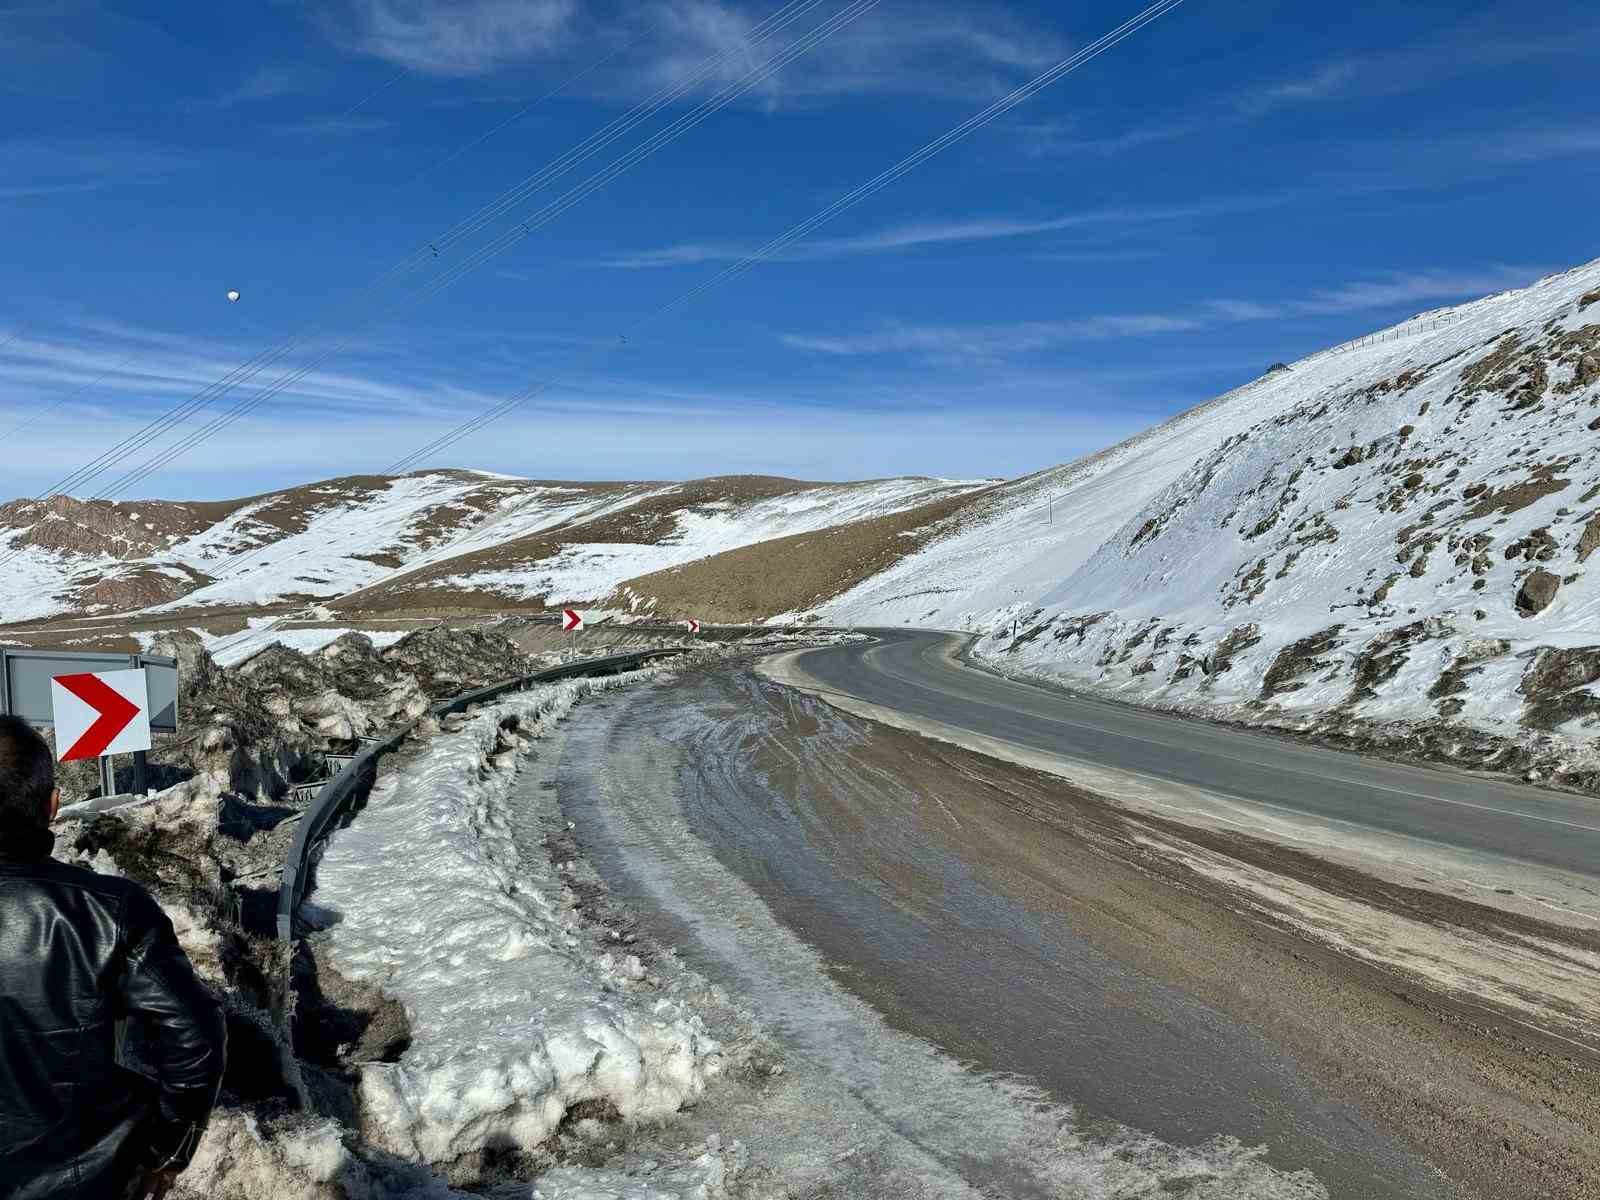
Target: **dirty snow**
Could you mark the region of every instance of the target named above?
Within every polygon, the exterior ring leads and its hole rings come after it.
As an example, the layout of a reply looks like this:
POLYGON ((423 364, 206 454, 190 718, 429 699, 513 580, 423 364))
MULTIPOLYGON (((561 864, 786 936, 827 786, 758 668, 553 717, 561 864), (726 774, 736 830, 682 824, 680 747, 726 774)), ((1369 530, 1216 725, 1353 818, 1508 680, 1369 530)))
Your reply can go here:
MULTIPOLYGON (((1268 1150, 1219 1135, 1192 1145, 1176 1145, 1107 1121, 1087 1125, 1072 1107, 1049 1102, 1024 1080, 981 1073, 892 1025, 845 986, 820 954, 777 917, 757 893, 696 836, 684 793, 704 783, 679 783, 679 760, 661 739, 663 729, 608 701, 558 732, 529 770, 535 804, 559 778, 563 809, 579 817, 579 836, 617 856, 640 900, 685 932, 697 966, 732 989, 757 1020, 777 1031, 771 1054, 779 1055, 782 1083, 762 1087, 758 1101, 711 1091, 684 1120, 703 1129, 709 1122, 750 1148, 751 1175, 771 1185, 754 1196, 848 1196, 855 1200, 977 1200, 981 1196, 1057 1196, 1096 1200, 1181 1195, 1197 1200, 1326 1200, 1329 1192, 1310 1170, 1280 1171, 1266 1161, 1268 1150), (624 721, 633 736, 620 756, 613 735, 624 721)), ((715 720, 691 706, 666 736, 674 740, 715 720)), ((742 726, 721 733, 737 743, 742 726)))
POLYGON ((1594 1031, 1600 1008, 1593 985, 1600 954, 1508 932, 1499 937, 1393 914, 1152 830, 1134 840, 1155 853, 1166 855, 1248 897, 1256 907, 1348 955, 1422 977, 1471 1004, 1497 1004, 1520 1014, 1529 1026, 1590 1050, 1596 1049, 1594 1031))
MULTIPOLYGON (((369 1141, 411 1161, 444 1166, 486 1149, 510 1144, 530 1151, 556 1132, 572 1106, 583 1101, 608 1101, 627 1122, 665 1118, 696 1098, 722 1070, 722 1054, 691 1005, 665 989, 628 953, 597 952, 583 935, 572 901, 552 863, 522 857, 512 837, 506 797, 530 742, 584 694, 629 682, 625 676, 541 686, 482 710, 453 732, 440 733, 400 772, 379 783, 359 821, 334 836, 320 863, 315 906, 330 916, 329 950, 342 975, 378 986, 405 1004, 415 1038, 399 1063, 364 1063, 358 1088, 369 1141)), ((540 1180, 533 1195, 553 1200, 676 1200, 719 1195, 731 1156, 710 1147, 686 1161, 618 1174, 559 1172, 540 1180)))
MULTIPOLYGON (((246 629, 232 634, 217 635, 200 628, 195 629, 206 649, 218 665, 225 667, 236 665, 271 645, 279 645, 307 654, 314 654, 347 633, 357 632, 363 634, 380 650, 405 638, 411 630, 371 630, 348 627, 304 628, 276 628, 277 622, 274 618, 250 618, 246 629)), ((157 635, 139 635, 143 644, 157 635)))

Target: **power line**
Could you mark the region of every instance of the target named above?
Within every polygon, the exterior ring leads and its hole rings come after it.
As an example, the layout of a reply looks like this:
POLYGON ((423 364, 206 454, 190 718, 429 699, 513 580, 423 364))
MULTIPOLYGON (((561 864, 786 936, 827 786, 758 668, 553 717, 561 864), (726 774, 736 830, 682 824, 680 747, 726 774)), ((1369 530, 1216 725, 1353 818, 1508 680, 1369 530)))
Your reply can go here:
MULTIPOLYGON (((98 384, 107 377, 120 370, 134 360, 142 352, 135 350, 114 365, 106 368, 97 376, 39 410, 26 419, 0 435, 0 444, 35 423, 98 384)), ((7 343, 0 343, 1 348, 7 343)))
MULTIPOLYGON (((411 73, 410 68, 404 68, 341 113, 340 118, 350 116, 411 73)), ((68 400, 81 393, 85 389, 81 388, 58 400, 31 418, 23 422, 4 434, 0 434, 0 442, 35 423, 39 419, 58 408, 68 400)), ((52 492, 64 491, 76 484, 70 482, 74 477, 70 476, 55 487, 52 492)), ((17 339, 26 329, 17 331, 0 344, 0 350, 17 339)), ((108 369, 87 386, 92 386, 107 377, 112 371, 108 369)), ((118 365, 118 369, 139 355, 136 351, 118 365)), ((113 450, 119 449, 123 444, 119 443, 113 450)))
MULTIPOLYGON (((773 57, 582 182, 429 281, 417 291, 390 306, 384 315, 415 307, 455 283, 539 228, 551 221, 714 114, 872 8, 882 0, 856 0, 822 22, 773 57)), ((353 333, 331 347, 161 451, 95 495, 96 499, 119 493, 161 469, 165 465, 298 382, 355 338, 353 333)))
MULTIPOLYGON (((400 274, 433 261, 445 249, 482 228, 542 186, 553 181, 634 128, 705 79, 745 47, 737 47, 710 56, 678 82, 666 85, 630 110, 439 237, 422 246, 371 281, 332 315, 336 317, 357 307, 400 274)), ((322 329, 312 329, 257 354, 178 405, 173 406, 54 485, 46 494, 68 492, 98 477, 122 459, 139 452, 227 393, 321 336, 322 329)), ((823 0, 791 0, 752 29, 745 46, 765 40, 820 4, 823 0)))
MULTIPOLYGON (((894 182, 944 150, 967 137, 1177 7, 1183 0, 1158 0, 1127 22, 1092 42, 844 196, 705 281, 655 309, 625 328, 622 338, 741 275, 894 182)), ((385 469, 385 474, 396 474, 415 467, 423 457, 446 449, 554 386, 556 381, 543 381, 526 388, 421 447, 385 469)))
MULTIPOLYGON (((994 103, 893 166, 705 282, 661 306, 627 328, 635 330, 712 289, 740 275, 903 176, 937 154, 981 128, 1178 6, 1183 0, 1159 0, 1133 18, 994 103)), ((429 443, 385 470, 388 475, 405 470, 426 454, 448 447, 554 385, 553 380, 534 384, 429 443)), ((257 558, 271 551, 269 547, 255 553, 257 558)), ((237 554, 223 569, 240 558, 237 554)))
MULTIPOLYGON (((880 0, 855 0, 751 71, 557 199, 507 233, 484 246, 467 259, 444 271, 406 305, 420 303, 525 236, 530 229, 549 222, 612 180, 709 117, 880 3, 880 0)), ((340 348, 335 346, 182 438, 96 494, 95 499, 111 496, 143 480, 183 452, 195 447, 304 377, 340 348)), ((240 552, 218 568, 226 571, 246 555, 257 558, 269 551, 240 552)))
POLYGON ((402 68, 401 70, 361 99, 338 115, 338 120, 351 116, 380 95, 411 74, 411 68, 402 68))
POLYGON ((534 110, 642 43, 655 30, 647 29, 627 43, 615 49, 577 75, 570 78, 506 118, 481 135, 425 168, 412 177, 408 182, 416 182, 480 145, 534 110))

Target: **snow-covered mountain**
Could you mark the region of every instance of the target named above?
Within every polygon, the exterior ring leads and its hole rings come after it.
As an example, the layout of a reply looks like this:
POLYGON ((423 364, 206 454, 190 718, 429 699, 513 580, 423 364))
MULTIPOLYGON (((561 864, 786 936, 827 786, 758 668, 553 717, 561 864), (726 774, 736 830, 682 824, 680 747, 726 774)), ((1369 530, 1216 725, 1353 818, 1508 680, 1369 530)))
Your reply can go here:
POLYGON ((986 632, 978 652, 1005 669, 1110 691, 1130 700, 1266 721, 1343 728, 1403 721, 1441 752, 1507 754, 1505 744, 1474 741, 1474 730, 1560 747, 1558 770, 1580 767, 1600 709, 1600 519, 1600 261, 1514 291, 1416 318, 1390 331, 1293 363, 1094 459, 994 490, 979 501, 988 512, 815 610, 824 620, 957 626, 986 632))
POLYGON ((20 500, 0 507, 0 620, 11 622, 62 615, 233 609, 296 603, 390 609, 425 603, 479 607, 556 605, 602 597, 632 576, 752 542, 887 513, 972 491, 984 483, 904 478, 845 484, 816 484, 762 477, 737 476, 689 482, 575 483, 533 481, 468 471, 432 471, 397 477, 350 476, 240 500, 219 502, 20 500))
POLYGON ((1600 261, 1514 291, 1433 313, 1288 365, 1097 455, 1010 482, 890 479, 835 485, 740 475, 685 483, 550 483, 458 471, 341 479, 233 502, 95 504, 60 498, 0 506, 0 618, 12 621, 67 612, 164 612, 313 603, 357 615, 588 604, 635 614, 960 627, 984 634, 977 651, 1000 668, 1102 690, 1139 702, 1346 733, 1405 727, 1439 753, 1525 765, 1554 745, 1565 771, 1587 764, 1587 731, 1600 722, 1600 577, 1589 561, 1600 544, 1600 261))

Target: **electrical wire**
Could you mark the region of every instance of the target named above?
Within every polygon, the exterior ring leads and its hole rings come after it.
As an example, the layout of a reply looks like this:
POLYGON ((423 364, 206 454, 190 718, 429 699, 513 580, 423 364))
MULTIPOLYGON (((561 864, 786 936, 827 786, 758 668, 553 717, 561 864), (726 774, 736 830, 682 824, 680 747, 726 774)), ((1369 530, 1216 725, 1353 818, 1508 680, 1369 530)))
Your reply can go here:
MULTIPOLYGON (((400 275, 438 257, 441 251, 477 231, 539 188, 573 169, 701 83, 733 57, 766 40, 821 4, 823 0, 791 0, 752 29, 743 45, 708 57, 679 81, 665 85, 639 104, 458 224, 385 270, 335 312, 337 316, 359 306, 400 275)), ((164 412, 52 486, 46 494, 69 493, 98 477, 118 462, 146 448, 227 393, 323 335, 320 329, 300 334, 255 355, 186 400, 164 412)), ((0 565, 9 560, 0 555, 0 565)))
MULTIPOLYGON (((773 57, 582 182, 430 280, 420 290, 390 305, 381 315, 386 316, 414 308, 455 283, 568 210, 696 126, 877 5, 882 0, 854 0, 773 57)), ((166 464, 290 388, 355 339, 354 333, 167 447, 95 494, 96 500, 118 494, 163 468, 166 464)))
MULTIPOLYGON (((928 161, 939 153, 967 137, 1177 7, 1183 0, 1158 0, 1144 10, 1000 99, 735 263, 655 309, 625 328, 621 338, 655 321, 750 270, 928 161)), ((543 381, 526 388, 389 465, 384 474, 396 474, 413 468, 425 457, 446 449, 555 386, 555 381, 543 381)))
MULTIPOLYGON (((411 307, 452 284, 541 225, 549 222, 648 156, 684 134, 876 6, 882 0, 855 0, 757 67, 557 199, 511 230, 438 276, 417 295, 407 299, 406 306, 411 307)), ((187 435, 97 493, 95 499, 115 495, 161 469, 168 462, 212 436, 302 379, 341 347, 336 346, 187 435)), ((219 567, 226 571, 243 556, 259 557, 264 551, 242 552, 219 567)))
POLYGON ((121 370, 141 354, 137 349, 129 354, 116 364, 106 368, 98 375, 37 411, 31 416, 0 435, 0 443, 22 431, 98 384, 109 376, 121 370))

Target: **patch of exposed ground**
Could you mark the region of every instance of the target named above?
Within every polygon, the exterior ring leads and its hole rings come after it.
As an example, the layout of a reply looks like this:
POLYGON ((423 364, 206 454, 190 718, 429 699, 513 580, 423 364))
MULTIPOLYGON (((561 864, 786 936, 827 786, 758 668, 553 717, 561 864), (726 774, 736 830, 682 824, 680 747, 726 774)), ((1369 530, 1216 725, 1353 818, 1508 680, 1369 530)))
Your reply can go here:
POLYGON ((964 512, 982 492, 937 501, 898 513, 762 542, 629 580, 605 603, 626 606, 623 595, 654 606, 649 610, 659 614, 692 613, 706 620, 722 622, 758 621, 784 613, 814 609, 882 571, 947 532, 949 522, 964 512))
MULTIPOLYGON (((720 511, 722 506, 774 498, 825 485, 767 476, 730 476, 699 480, 677 485, 661 485, 665 490, 603 516, 462 554, 368 589, 331 605, 338 611, 382 612, 397 608, 470 607, 483 611, 542 611, 543 600, 509 599, 491 589, 445 585, 441 580, 487 572, 533 568, 570 546, 588 543, 657 544, 673 535, 683 512, 720 511)), ((617 485, 618 490, 640 485, 617 485)))
POLYGON ((41 501, 18 499, 0 506, 0 529, 22 529, 12 546, 32 546, 67 554, 124 558, 153 553, 206 529, 215 520, 243 505, 243 501, 208 504, 147 500, 124 502, 85 500, 59 495, 41 501))
POLYGON ((1304 676, 1324 671, 1335 664, 1336 660, 1327 656, 1342 644, 1339 637, 1343 627, 1335 625, 1291 644, 1279 652, 1263 678, 1261 698, 1266 700, 1282 693, 1298 690, 1305 686, 1304 676))

